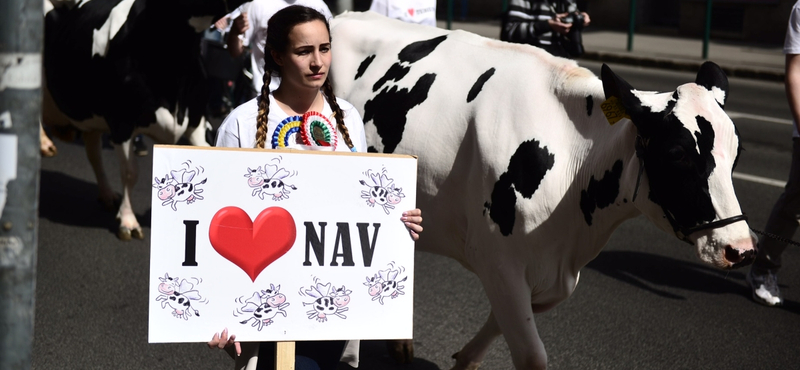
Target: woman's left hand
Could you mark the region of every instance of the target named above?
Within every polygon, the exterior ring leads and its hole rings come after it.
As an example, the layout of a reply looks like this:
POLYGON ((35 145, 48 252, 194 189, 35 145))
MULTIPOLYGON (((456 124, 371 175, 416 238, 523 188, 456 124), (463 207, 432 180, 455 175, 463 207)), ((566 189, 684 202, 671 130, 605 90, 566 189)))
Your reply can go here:
POLYGON ((404 212, 403 213, 401 219, 404 223, 408 230, 413 240, 416 241, 419 239, 419 233, 423 232, 423 228, 421 225, 422 220, 421 213, 421 209, 414 209, 404 212))

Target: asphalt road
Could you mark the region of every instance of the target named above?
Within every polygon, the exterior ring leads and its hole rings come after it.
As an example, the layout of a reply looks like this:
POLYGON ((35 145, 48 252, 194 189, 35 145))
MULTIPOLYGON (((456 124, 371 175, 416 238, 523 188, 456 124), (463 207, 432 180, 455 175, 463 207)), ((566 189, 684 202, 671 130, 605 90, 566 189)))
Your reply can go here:
MULTIPOLYGON (((643 216, 622 224, 601 254, 582 271, 580 283, 573 296, 553 310, 536 316, 536 323, 548 352, 550 369, 789 369, 800 363, 800 293, 800 248, 790 247, 783 256, 787 267, 779 276, 786 303, 783 308, 767 308, 754 303, 744 279, 747 269, 725 272, 703 265, 689 246, 655 228, 643 216)), ((33 369, 230 369, 233 363, 222 351, 210 350, 200 343, 174 344, 147 344, 151 156, 139 159, 140 179, 134 191, 134 209, 148 236, 144 241, 122 242, 116 239, 114 217, 96 201, 97 187, 80 143, 58 142, 59 156, 42 161, 33 369)), ((414 331, 417 360, 410 366, 397 366, 388 358, 381 341, 362 343, 362 369, 449 369, 453 363, 450 356, 469 340, 488 316, 489 306, 478 280, 453 260, 418 251, 416 261, 414 331)), ((786 120, 790 117, 782 84, 732 79, 727 111, 756 116, 734 119, 746 146, 736 172, 785 181, 790 163, 791 126, 768 118, 786 120)), ((781 187, 737 179, 733 180, 743 209, 749 215, 751 227, 762 228, 772 205, 782 191, 781 187)), ((665 91, 694 80, 694 75, 611 65, 615 71, 638 89, 665 91)), ((501 337, 492 347, 484 363, 483 369, 512 369, 507 345, 501 337)), ((103 158, 111 181, 120 188, 114 152, 108 147, 103 158)), ((580 63, 598 73, 599 63, 580 63)))

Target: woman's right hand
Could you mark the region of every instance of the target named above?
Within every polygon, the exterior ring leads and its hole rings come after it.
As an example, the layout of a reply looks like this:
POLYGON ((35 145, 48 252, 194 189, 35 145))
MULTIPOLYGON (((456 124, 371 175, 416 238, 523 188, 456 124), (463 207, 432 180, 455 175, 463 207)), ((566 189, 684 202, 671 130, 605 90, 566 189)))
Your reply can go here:
POLYGON ((231 32, 237 35, 244 34, 250 27, 248 18, 246 12, 241 13, 234 21, 231 28, 231 32))
POLYGON ((218 348, 220 349, 224 349, 231 346, 231 345, 235 346, 236 357, 241 355, 241 349, 240 342, 235 341, 235 335, 231 335, 228 338, 228 329, 226 328, 220 333, 215 333, 211 340, 207 344, 210 349, 218 348))

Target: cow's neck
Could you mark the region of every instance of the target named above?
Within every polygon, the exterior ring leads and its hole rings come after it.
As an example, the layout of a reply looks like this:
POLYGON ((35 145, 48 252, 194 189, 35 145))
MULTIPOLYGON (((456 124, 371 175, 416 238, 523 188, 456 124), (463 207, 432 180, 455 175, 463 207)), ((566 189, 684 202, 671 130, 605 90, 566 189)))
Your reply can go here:
MULTIPOLYGON (((565 196, 568 207, 578 210, 578 216, 569 233, 565 233, 565 244, 574 247, 571 260, 575 272, 584 266, 596 256, 605 245, 616 228, 624 221, 640 214, 633 201, 633 196, 639 169, 639 161, 635 153, 636 127, 628 120, 622 120, 612 125, 608 123, 600 107, 604 100, 602 89, 598 87, 591 92, 594 107, 591 115, 583 114, 577 115, 573 120, 579 136, 577 149, 572 152, 575 171, 565 196), (619 186, 615 184, 617 177, 619 186)), ((562 98, 573 104, 586 104, 586 93, 562 98)), ((647 190, 640 187, 635 203, 647 202, 647 190)))

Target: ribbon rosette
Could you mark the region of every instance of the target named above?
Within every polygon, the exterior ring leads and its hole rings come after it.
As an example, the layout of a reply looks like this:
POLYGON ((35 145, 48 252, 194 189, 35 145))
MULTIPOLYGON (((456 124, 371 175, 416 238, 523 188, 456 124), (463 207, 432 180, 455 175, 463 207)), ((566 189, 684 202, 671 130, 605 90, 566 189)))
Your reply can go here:
POLYGON ((300 129, 302 122, 302 116, 290 116, 278 124, 272 135, 272 149, 281 148, 285 148, 289 147, 289 143, 296 143, 296 136, 300 129))
POLYGON ((302 122, 300 130, 301 139, 304 145, 315 146, 332 147, 335 149, 337 144, 338 138, 335 127, 327 118, 320 113, 311 111, 313 112, 307 112, 302 118, 302 122))

